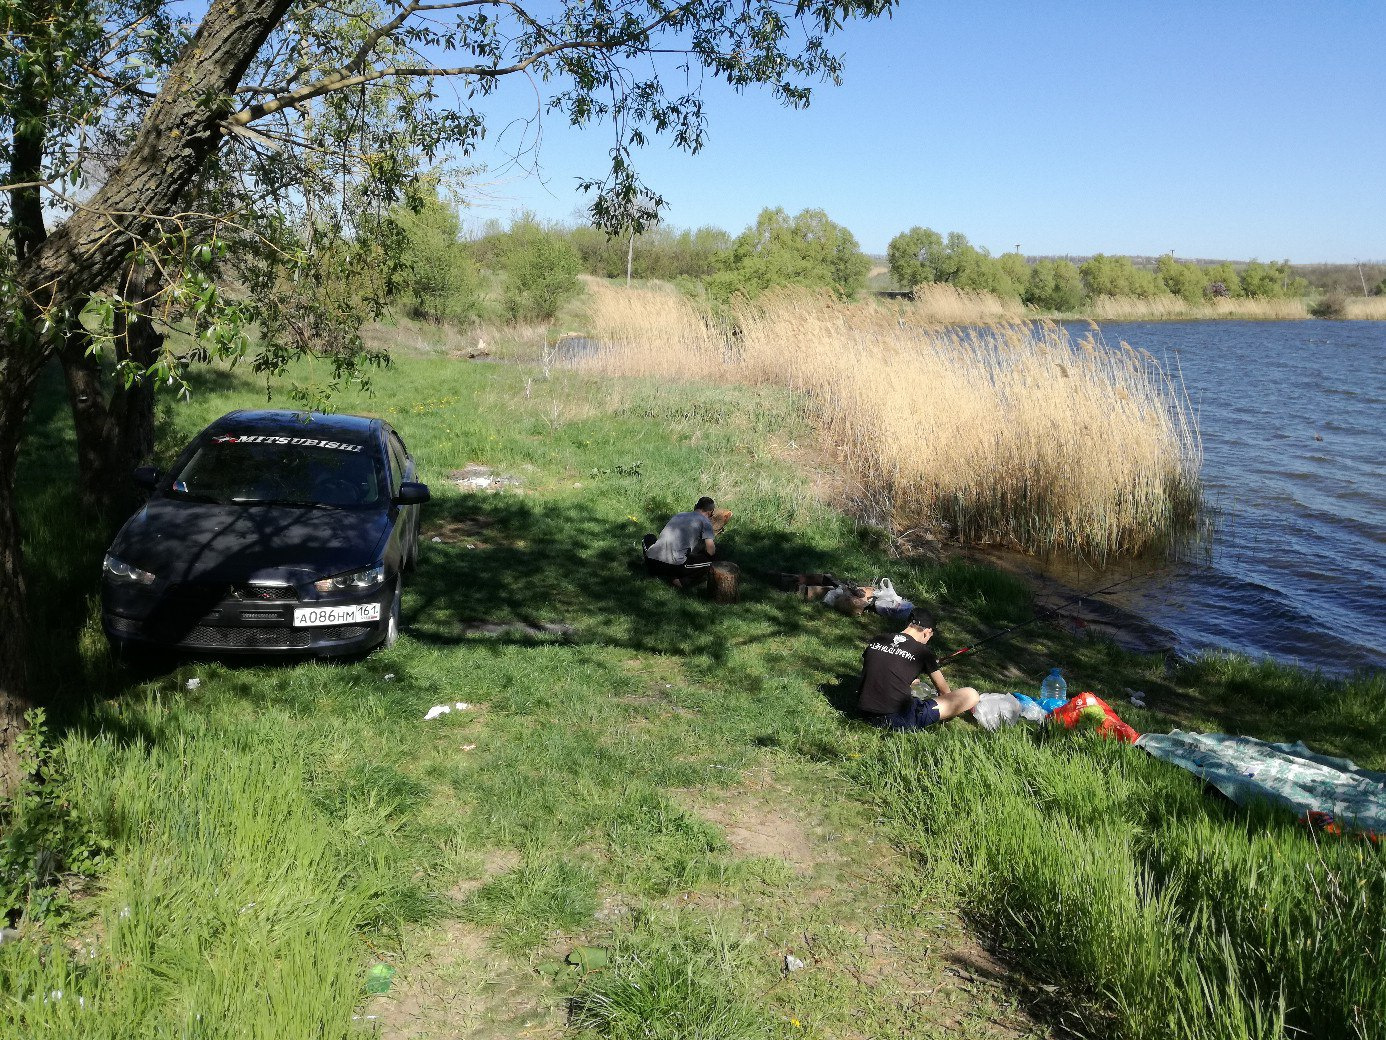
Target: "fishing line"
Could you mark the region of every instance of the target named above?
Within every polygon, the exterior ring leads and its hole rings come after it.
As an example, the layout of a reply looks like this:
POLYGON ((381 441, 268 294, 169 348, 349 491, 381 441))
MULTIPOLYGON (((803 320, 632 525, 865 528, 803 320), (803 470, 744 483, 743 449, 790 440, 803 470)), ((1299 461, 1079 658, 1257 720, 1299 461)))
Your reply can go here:
POLYGON ((965 654, 975 653, 982 645, 1011 633, 1061 611, 1067 607, 1080 602, 1086 598, 1106 593, 1142 575, 1138 574, 1131 574, 1126 577, 1101 588, 1077 595, 1051 608, 1045 608, 1029 619, 985 637, 942 658, 939 662, 939 667, 965 654))

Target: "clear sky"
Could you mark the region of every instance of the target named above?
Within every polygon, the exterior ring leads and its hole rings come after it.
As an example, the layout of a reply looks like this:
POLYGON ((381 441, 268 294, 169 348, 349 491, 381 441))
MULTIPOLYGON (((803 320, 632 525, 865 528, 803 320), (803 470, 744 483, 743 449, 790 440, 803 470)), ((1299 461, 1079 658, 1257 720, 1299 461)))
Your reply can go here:
MULTIPOLYGON (((843 87, 820 86, 808 111, 787 111, 762 91, 738 95, 717 87, 709 93, 710 144, 694 157, 656 140, 637 157, 643 175, 668 201, 667 222, 682 229, 711 224, 738 233, 766 206, 823 208, 870 252, 882 253, 891 236, 916 224, 961 232, 996 253, 1020 246, 1025 254, 1174 253, 1182 257, 1344 262, 1386 259, 1386 0, 1206 0, 1137 4, 1108 0, 1000 0, 942 3, 906 0, 894 19, 852 24, 835 41, 848 62, 843 87)), ((472 210, 471 221, 528 208, 548 219, 572 220, 582 203, 574 188, 580 174, 602 174, 612 135, 605 129, 574 131, 553 115, 543 119, 537 176, 502 171, 504 150, 520 139, 517 132, 497 133, 509 114, 533 114, 536 94, 519 83, 493 113, 491 135, 477 156, 492 170, 488 201, 472 210)))

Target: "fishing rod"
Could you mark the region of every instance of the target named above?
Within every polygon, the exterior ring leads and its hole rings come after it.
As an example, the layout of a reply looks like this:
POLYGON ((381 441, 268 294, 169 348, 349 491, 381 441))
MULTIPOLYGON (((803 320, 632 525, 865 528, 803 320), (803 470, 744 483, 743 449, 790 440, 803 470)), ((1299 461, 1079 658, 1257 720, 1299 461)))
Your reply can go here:
POLYGON ((1043 609, 1027 620, 987 636, 940 659, 938 664, 940 668, 952 660, 965 654, 976 653, 979 646, 1002 637, 1051 615, 1058 613, 1067 607, 1089 597, 1104 594, 1140 576, 1139 574, 1131 574, 1102 588, 1079 594, 1053 607, 1043 609))

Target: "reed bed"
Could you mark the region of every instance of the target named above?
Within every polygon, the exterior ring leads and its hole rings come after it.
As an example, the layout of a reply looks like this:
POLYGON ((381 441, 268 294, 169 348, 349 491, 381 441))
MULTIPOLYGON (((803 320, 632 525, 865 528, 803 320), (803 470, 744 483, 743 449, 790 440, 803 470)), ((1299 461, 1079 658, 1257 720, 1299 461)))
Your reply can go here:
POLYGON ((1125 346, 1113 348, 1090 335, 1076 339, 1058 325, 1043 322, 974 328, 937 328, 912 315, 867 304, 842 303, 804 293, 785 293, 737 309, 731 336, 688 300, 599 288, 590 312, 601 349, 580 362, 606 374, 782 386, 797 392, 862 493, 857 497, 870 521, 970 544, 1001 545, 1032 552, 1066 551, 1105 557, 1141 553, 1194 523, 1200 504, 1198 432, 1178 386, 1150 355, 1125 346))
POLYGON ((1350 297, 1345 300, 1347 318, 1351 320, 1386 320, 1386 296, 1374 297, 1350 297))
POLYGON ((1151 298, 1102 296, 1093 299, 1085 309, 1085 314, 1093 319, 1107 321, 1196 320, 1261 320, 1270 321, 1307 319, 1309 315, 1306 303, 1302 298, 1274 299, 1253 299, 1215 298, 1201 304, 1191 304, 1179 297, 1171 296, 1151 298))
POLYGON ((1018 299, 1006 299, 989 292, 961 289, 946 283, 920 285, 913 292, 913 303, 908 309, 913 320, 943 324, 961 324, 976 325, 1019 322, 1026 317, 1026 309, 1018 299))

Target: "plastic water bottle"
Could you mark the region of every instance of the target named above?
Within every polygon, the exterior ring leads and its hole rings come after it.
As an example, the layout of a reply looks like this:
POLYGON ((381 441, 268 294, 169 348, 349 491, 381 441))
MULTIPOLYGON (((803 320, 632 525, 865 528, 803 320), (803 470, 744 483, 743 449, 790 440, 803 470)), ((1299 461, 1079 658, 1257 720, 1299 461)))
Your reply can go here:
POLYGON ((1060 670, 1056 666, 1043 681, 1041 685, 1041 700, 1056 698, 1062 701, 1067 701, 1067 686, 1060 670))

